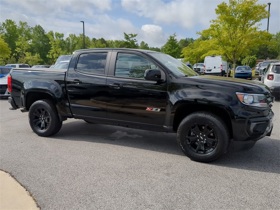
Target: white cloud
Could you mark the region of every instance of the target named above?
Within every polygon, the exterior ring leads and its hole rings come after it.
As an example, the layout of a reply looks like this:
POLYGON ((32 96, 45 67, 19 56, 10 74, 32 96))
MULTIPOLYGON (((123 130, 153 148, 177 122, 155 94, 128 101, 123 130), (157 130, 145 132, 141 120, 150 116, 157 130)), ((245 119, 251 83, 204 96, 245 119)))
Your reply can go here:
POLYGON ((157 47, 161 47, 162 45, 166 40, 166 38, 163 31, 161 27, 157 25, 150 25, 146 24, 148 25, 143 25, 139 34, 139 38, 149 44, 149 46, 157 47))
POLYGON ((209 21, 215 18, 215 8, 217 4, 221 2, 221 0, 213 0, 209 1, 201 0, 192 1, 186 0, 174 0, 169 2, 165 2, 162 0, 122 0, 122 5, 125 10, 136 14, 136 15, 152 19, 155 23, 160 24, 162 23, 167 24, 175 24, 182 27, 187 28, 193 28, 197 24, 209 25, 209 21))

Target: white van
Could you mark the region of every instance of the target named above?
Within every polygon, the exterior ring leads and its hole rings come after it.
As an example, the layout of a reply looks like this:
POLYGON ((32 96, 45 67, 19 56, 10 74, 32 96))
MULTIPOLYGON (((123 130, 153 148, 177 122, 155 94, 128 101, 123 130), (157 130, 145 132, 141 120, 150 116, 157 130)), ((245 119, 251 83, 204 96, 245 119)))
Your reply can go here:
POLYGON ((218 75, 223 76, 227 73, 228 69, 228 63, 225 61, 223 61, 222 56, 206 56, 204 60, 204 65, 205 67, 204 74, 214 75, 218 75))

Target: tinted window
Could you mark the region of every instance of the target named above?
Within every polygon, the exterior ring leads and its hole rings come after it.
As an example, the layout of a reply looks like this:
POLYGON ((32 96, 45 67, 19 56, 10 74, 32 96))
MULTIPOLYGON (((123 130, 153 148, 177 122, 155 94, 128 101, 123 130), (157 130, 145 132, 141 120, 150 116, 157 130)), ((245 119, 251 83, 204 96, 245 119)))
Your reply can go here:
POLYGON ((237 70, 251 70, 251 68, 247 66, 240 66, 235 69, 237 70))
POLYGON ((145 70, 150 69, 157 69, 158 67, 153 63, 147 59, 139 55, 124 53, 118 53, 117 59, 116 62, 115 76, 120 77, 126 77, 133 78, 144 79, 144 76, 145 70))
POLYGON ((104 74, 105 72, 105 67, 107 55, 108 54, 104 52, 101 53, 85 53, 80 55, 79 58, 76 69, 81 72, 85 73, 94 74, 104 74))
POLYGON ((25 64, 21 64, 20 63, 19 68, 30 68, 30 66, 25 64))

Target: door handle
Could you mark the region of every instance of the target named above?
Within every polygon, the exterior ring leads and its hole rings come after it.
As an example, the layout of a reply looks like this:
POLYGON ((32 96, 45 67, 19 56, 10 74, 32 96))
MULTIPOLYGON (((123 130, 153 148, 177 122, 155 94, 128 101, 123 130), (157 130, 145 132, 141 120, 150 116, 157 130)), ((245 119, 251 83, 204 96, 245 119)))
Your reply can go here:
POLYGON ((77 84, 83 83, 78 79, 74 79, 73 82, 77 84))
POLYGON ((116 89, 120 89, 121 87, 122 86, 118 83, 113 83, 109 84, 109 87, 116 89))

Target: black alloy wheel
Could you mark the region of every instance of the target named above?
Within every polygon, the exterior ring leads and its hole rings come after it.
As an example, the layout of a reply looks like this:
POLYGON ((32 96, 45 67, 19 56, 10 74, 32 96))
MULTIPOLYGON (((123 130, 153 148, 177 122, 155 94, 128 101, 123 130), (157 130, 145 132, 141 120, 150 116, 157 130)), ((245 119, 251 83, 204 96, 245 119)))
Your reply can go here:
POLYGON ((182 150, 185 154, 187 156, 193 160, 201 162, 209 162, 213 161, 217 159, 222 155, 227 152, 228 147, 229 143, 229 135, 228 129, 223 121, 217 116, 207 112, 195 112, 185 117, 180 124, 177 133, 177 138, 178 144, 182 150))
POLYGON ((55 134, 61 129, 62 123, 59 119, 56 108, 55 107, 51 101, 47 100, 41 100, 34 102, 31 106, 29 112, 29 123, 32 129, 37 135, 42 136, 50 136, 55 134))
POLYGON ((208 154, 212 152, 217 147, 218 141, 217 135, 215 133, 214 129, 209 125, 199 124, 195 124, 197 125, 192 126, 189 131, 188 131, 186 136, 186 140, 184 141, 185 147, 189 147, 193 152, 200 154, 208 154))

